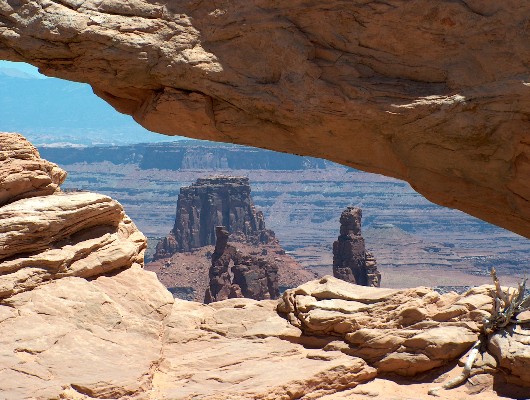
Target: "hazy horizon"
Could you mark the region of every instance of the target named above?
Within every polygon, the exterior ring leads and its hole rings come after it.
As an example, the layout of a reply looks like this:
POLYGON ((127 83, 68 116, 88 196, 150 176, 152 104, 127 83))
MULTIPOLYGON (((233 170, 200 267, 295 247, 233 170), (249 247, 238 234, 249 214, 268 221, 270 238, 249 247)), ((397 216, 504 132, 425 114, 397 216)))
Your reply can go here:
POLYGON ((36 145, 42 145, 58 143, 73 145, 111 145, 164 142, 188 139, 180 136, 168 136, 146 130, 133 120, 131 116, 119 113, 107 103, 94 94, 90 85, 47 77, 39 73, 37 68, 27 63, 0 61, 0 131, 21 133, 36 145))

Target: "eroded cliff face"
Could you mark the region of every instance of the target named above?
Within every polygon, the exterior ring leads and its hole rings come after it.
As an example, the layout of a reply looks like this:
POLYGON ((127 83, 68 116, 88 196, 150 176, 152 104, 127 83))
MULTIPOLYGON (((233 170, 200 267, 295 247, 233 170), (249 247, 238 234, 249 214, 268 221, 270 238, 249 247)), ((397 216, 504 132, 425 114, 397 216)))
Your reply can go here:
POLYGON ((156 273, 160 280, 176 297, 188 300, 204 301, 208 303, 231 298, 246 297, 258 300, 278 298, 279 294, 279 286, 283 289, 295 287, 318 276, 300 266, 294 258, 287 254, 276 238, 274 231, 266 228, 263 212, 255 208, 248 177, 215 175, 198 179, 194 184, 181 188, 178 197, 174 227, 169 235, 158 241, 153 260, 146 265, 147 269, 156 273), (230 246, 227 242, 230 234, 230 246), (222 235, 220 242, 218 234, 222 235))
POLYGON ((251 194, 251 190, 248 177, 242 177, 218 175, 199 179, 192 185, 181 188, 177 201, 175 223, 170 235, 162 239, 157 245, 154 259, 170 257, 177 252, 188 252, 194 249, 210 245, 215 245, 216 241, 215 226, 226 226, 229 232, 238 237, 239 240, 257 245, 262 244, 277 243, 274 232, 265 228, 265 223, 263 213, 255 209, 251 194))
POLYGON ((216 229, 216 243, 209 270, 209 287, 206 291, 204 299, 205 304, 232 298, 248 298, 259 300, 277 299, 280 294, 278 284, 278 272, 279 268, 277 262, 270 262, 264 258, 248 253, 244 253, 239 249, 228 243, 230 234, 226 228, 219 225, 216 229))
POLYGON ((530 92, 527 61, 530 53, 528 20, 530 4, 513 0, 413 1, 330 1, 324 7, 320 1, 177 2, 162 3, 155 0, 79 1, 23 0, 0 5, 0 58, 33 63, 47 75, 90 83, 96 94, 149 129, 160 133, 231 142, 326 158, 349 166, 406 180, 433 202, 459 209, 530 238, 530 147, 528 115, 530 92))

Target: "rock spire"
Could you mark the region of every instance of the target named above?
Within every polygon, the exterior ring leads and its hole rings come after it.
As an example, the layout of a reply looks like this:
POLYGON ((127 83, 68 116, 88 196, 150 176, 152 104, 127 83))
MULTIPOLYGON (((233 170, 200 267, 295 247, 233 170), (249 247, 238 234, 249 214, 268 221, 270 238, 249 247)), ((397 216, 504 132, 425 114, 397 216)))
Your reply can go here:
POLYGON ((206 292, 204 302, 208 303, 234 298, 251 298, 256 300, 275 299, 279 298, 278 279, 278 266, 254 254, 242 252, 232 245, 228 244, 230 234, 226 228, 219 225, 216 229, 216 243, 209 272, 209 287, 206 292))
POLYGON ((355 207, 348 207, 342 213, 340 219, 340 234, 337 241, 333 243, 333 273, 335 277, 348 282, 366 286, 380 287, 381 275, 377 269, 375 257, 371 253, 366 251, 364 239, 361 234, 362 209, 355 207))

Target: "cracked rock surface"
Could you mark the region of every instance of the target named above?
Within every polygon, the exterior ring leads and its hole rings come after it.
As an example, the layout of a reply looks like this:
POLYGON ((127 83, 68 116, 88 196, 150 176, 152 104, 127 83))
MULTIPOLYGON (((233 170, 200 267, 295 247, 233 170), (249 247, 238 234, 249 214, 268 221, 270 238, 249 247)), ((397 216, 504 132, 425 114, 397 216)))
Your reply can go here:
MULTIPOLYGON (((67 277, 5 299, 0 306, 0 328, 4 334, 0 340, 0 387, 8 399, 169 399, 241 400, 246 399, 363 399, 377 397, 397 399, 429 399, 427 391, 438 384, 432 382, 457 374, 460 369, 455 363, 474 339, 474 327, 468 308, 482 305, 484 288, 464 296, 444 295, 434 304, 428 290, 406 291, 389 291, 373 288, 357 291, 360 287, 346 283, 336 286, 332 277, 325 290, 342 293, 342 298, 326 302, 325 310, 335 309, 333 318, 336 328, 345 321, 375 319, 373 326, 352 331, 344 335, 345 327, 313 336, 284 319, 276 310, 277 302, 271 300, 231 299, 207 305, 173 299, 152 273, 135 266, 112 276, 102 276, 90 281, 77 277, 67 277), (391 298, 396 296, 416 307, 423 306, 452 310, 453 317, 434 327, 426 321, 423 330, 418 322, 404 328, 397 327, 402 322, 384 321, 383 315, 389 311, 391 298), (420 376, 405 379, 388 376, 388 372, 420 376), (355 304, 361 296, 366 299, 364 312, 355 304), (356 332, 363 335, 364 345, 359 342, 356 332), (435 368, 447 364, 445 369, 435 368)), ((482 363, 471 384, 440 394, 442 399, 492 399, 510 398, 500 390, 499 376, 486 374, 496 372, 495 360, 491 356, 482 363)), ((529 387, 517 389, 518 399, 530 393, 529 387)), ((315 315, 313 324, 322 325, 322 316, 315 315)), ((319 281, 311 281, 305 287, 319 287, 319 281)))
POLYGON ((123 113, 131 114, 145 128, 161 133, 236 143, 325 158, 350 166, 407 180, 415 189, 436 203, 459 209, 530 238, 530 148, 528 111, 530 102, 528 2, 487 0, 333 1, 300 0, 283 2, 269 0, 203 2, 198 0, 162 2, 155 0, 19 0, 0 3, 0 59, 31 62, 47 75, 91 84, 95 93, 123 113))

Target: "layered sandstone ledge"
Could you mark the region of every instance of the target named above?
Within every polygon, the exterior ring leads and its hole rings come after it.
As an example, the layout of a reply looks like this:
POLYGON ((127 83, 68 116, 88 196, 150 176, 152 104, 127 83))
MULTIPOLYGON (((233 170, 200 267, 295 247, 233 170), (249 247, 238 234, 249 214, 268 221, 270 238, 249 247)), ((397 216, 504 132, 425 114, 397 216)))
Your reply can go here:
POLYGON ((0 133, 0 153, 2 158, 0 169, 0 184, 3 204, 0 209, 0 299, 35 288, 52 280, 72 276, 92 278, 136 265, 142 266, 147 241, 125 214, 121 205, 107 196, 85 192, 64 193, 58 188, 66 177, 66 173, 56 165, 40 158, 37 150, 19 134, 0 133))
POLYGON ((360 169, 404 179, 431 201, 461 210, 530 238, 530 149, 528 112, 530 92, 527 62, 530 51, 527 16, 530 12, 529 2, 485 0, 443 1, 421 0, 412 2, 334 1, 288 1, 255 0, 242 2, 210 2, 194 1, 162 3, 154 0, 60 0, 22 0, 0 4, 0 59, 31 62, 48 75, 92 84, 94 92, 122 112, 132 115, 142 126, 161 133, 237 143, 325 158, 360 169))
MULTIPOLYGON (((452 293, 441 295, 427 288, 399 290, 361 287, 328 276, 286 291, 279 302, 271 300, 231 299, 206 305, 174 299, 153 274, 142 269, 145 239, 123 212, 120 205, 108 197, 90 193, 62 193, 53 185, 53 195, 31 190, 17 191, 0 209, 0 392, 7 399, 71 400, 106 399, 181 400, 305 399, 428 398, 427 393, 445 371, 451 377, 459 372, 457 361, 478 337, 481 321, 491 308, 491 287, 474 288, 462 296, 452 293)), ((530 393, 530 331, 524 325, 495 334, 473 372, 472 382, 449 392, 439 392, 442 399, 467 399, 477 393, 477 399, 527 398, 530 393)), ((59 184, 65 173, 40 158, 32 146, 20 135, 0 134, 0 146, 5 156, 3 167, 20 165, 20 154, 27 154, 48 172, 30 166, 19 175, 30 181, 29 187, 39 187, 39 182, 59 184)))

